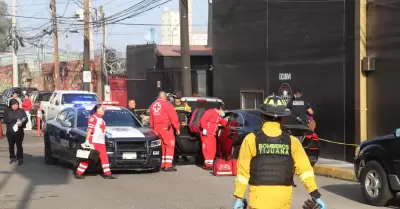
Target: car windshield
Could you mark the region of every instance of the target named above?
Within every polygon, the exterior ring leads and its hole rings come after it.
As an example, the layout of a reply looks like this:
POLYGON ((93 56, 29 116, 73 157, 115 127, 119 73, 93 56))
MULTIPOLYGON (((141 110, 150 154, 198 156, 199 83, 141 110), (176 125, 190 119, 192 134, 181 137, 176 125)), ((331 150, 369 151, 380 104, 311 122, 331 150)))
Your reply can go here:
MULTIPOLYGON (((125 109, 111 110, 107 110, 106 108, 103 118, 105 122, 107 127, 119 126, 140 127, 141 127, 141 125, 139 121, 135 118, 134 117, 131 112, 125 109)), ((78 111, 77 127, 87 127, 88 123, 88 119, 91 111, 85 110, 78 111)))
POLYGON ((260 113, 261 112, 255 111, 249 111, 247 117, 245 119, 245 126, 252 127, 254 127, 261 128, 263 123, 260 113))
POLYGON ((209 102, 203 101, 187 101, 186 103, 190 106, 192 110, 193 110, 200 107, 203 108, 208 109, 215 108, 219 108, 223 103, 215 101, 216 102, 212 101, 214 102, 208 101, 209 102))
POLYGON ((74 93, 76 94, 63 94, 62 97, 62 103, 65 104, 70 104, 76 102, 97 102, 99 101, 98 97, 94 94, 78 94, 74 93))
POLYGON ((53 93, 49 92, 47 93, 39 93, 37 101, 49 101, 51 96, 52 96, 53 93))

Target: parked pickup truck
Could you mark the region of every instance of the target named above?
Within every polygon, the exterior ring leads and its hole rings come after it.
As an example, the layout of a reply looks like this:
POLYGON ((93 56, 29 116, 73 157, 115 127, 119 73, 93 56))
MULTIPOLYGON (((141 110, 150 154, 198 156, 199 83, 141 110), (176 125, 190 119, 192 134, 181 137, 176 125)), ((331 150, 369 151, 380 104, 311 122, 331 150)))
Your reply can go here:
POLYGON ((94 102, 92 103, 100 102, 100 101, 96 94, 91 92, 85 91, 80 91, 56 90, 58 91, 54 91, 49 100, 50 101, 42 101, 40 105, 40 110, 42 111, 42 115, 41 118, 43 122, 41 123, 43 127, 45 123, 48 119, 53 118, 62 110, 68 107, 71 107, 75 105, 73 104, 80 103, 89 103, 94 102))

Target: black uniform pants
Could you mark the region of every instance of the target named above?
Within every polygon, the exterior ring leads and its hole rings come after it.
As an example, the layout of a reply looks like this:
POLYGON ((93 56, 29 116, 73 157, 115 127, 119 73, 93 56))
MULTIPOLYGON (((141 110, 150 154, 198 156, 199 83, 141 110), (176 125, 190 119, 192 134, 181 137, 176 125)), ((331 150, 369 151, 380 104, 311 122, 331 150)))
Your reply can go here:
POLYGON ((20 131, 16 132, 7 132, 7 137, 9 145, 9 149, 10 159, 14 159, 17 158, 18 160, 22 160, 23 158, 23 149, 22 145, 24 137, 24 133, 23 131, 20 131), (17 152, 15 156, 15 153, 15 144, 17 148, 17 152))

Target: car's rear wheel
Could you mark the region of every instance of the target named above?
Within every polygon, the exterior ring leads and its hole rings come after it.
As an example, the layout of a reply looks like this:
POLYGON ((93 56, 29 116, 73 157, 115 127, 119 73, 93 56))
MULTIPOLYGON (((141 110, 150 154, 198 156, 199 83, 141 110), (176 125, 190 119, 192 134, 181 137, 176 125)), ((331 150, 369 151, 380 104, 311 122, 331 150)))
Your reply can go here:
POLYGON ((365 166, 361 173, 360 177, 361 187, 362 193, 367 203, 371 205, 378 206, 385 206, 394 196, 391 190, 390 190, 387 178, 387 174, 379 162, 375 161, 369 161, 365 166))
POLYGON ((52 153, 51 146, 50 142, 45 142, 45 149, 44 147, 45 155, 45 160, 46 164, 51 165, 52 165, 56 164, 58 160, 52 156, 52 153))

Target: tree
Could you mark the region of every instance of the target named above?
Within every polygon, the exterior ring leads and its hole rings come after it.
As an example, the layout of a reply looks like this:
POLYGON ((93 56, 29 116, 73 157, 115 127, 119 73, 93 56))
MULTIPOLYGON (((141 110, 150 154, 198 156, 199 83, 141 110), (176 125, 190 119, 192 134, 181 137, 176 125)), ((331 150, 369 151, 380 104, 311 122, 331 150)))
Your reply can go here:
POLYGON ((8 5, 3 1, 5 0, 0 0, 0 52, 5 52, 9 50, 9 44, 7 44, 7 38, 10 34, 11 25, 11 20, 9 16, 8 9, 8 5))

